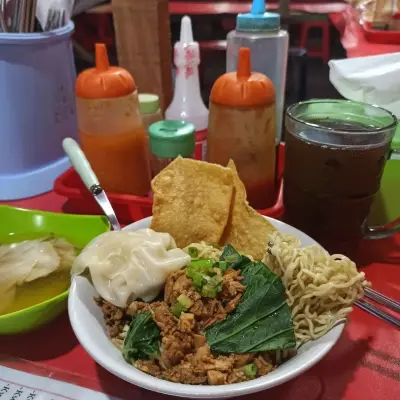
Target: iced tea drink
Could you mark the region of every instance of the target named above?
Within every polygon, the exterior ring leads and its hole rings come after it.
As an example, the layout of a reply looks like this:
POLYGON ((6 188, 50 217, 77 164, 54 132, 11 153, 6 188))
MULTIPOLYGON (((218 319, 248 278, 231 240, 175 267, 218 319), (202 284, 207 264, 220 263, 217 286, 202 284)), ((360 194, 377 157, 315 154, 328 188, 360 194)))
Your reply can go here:
POLYGON ((286 138, 284 186, 285 221, 308 234, 331 252, 338 252, 352 255, 363 235, 363 228, 375 195, 379 190, 381 178, 397 123, 396 119, 390 112, 374 106, 341 100, 316 100, 297 104, 289 108, 286 115, 286 138))

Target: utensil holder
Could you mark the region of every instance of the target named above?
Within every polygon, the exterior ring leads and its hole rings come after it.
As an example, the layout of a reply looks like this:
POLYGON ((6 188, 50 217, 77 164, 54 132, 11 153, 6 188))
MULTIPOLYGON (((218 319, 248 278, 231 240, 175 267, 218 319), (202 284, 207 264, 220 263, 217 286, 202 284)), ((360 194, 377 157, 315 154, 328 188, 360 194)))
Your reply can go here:
POLYGON ((77 129, 74 86, 76 76, 71 38, 75 25, 70 21, 66 26, 53 31, 36 33, 0 33, 0 177, 0 200, 12 200, 34 196, 52 190, 54 180, 71 166, 62 149, 62 140, 66 137, 77 137, 77 129))

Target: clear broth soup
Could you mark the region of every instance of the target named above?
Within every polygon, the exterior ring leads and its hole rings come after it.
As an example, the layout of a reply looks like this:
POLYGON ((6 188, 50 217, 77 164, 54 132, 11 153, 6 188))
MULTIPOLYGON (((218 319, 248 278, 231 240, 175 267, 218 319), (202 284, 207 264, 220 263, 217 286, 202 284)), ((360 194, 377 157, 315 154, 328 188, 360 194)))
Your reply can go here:
MULTIPOLYGON (((28 308, 51 299, 63 293, 69 289, 70 285, 70 274, 69 270, 64 270, 62 271, 56 271, 47 276, 17 287, 15 300, 12 305, 4 309, 0 312, 0 316, 8 314, 28 308)), ((32 240, 50 236, 51 234, 42 234, 20 234, 16 235, 12 234, 5 237, 0 237, 0 245, 16 243, 28 240, 32 240)))

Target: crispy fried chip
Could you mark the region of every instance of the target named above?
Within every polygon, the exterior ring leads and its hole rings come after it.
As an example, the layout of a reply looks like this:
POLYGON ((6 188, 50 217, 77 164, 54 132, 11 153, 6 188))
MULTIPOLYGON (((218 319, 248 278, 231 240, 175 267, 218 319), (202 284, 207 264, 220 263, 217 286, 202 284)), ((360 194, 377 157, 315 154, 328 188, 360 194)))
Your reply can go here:
POLYGON ((169 233, 175 240, 178 247, 183 248, 191 243, 204 241, 210 244, 216 244, 220 242, 228 220, 233 191, 233 175, 232 170, 221 166, 179 157, 153 179, 152 186, 154 195, 153 214, 151 229, 156 231, 169 233))
POLYGON ((240 179, 234 162, 230 160, 227 166, 234 172, 234 187, 235 187, 231 210, 231 214, 220 244, 230 244, 239 251, 245 254, 252 256, 255 260, 259 260, 263 258, 268 246, 268 235, 276 229, 269 221, 249 206, 246 197, 246 192, 245 187, 240 179))

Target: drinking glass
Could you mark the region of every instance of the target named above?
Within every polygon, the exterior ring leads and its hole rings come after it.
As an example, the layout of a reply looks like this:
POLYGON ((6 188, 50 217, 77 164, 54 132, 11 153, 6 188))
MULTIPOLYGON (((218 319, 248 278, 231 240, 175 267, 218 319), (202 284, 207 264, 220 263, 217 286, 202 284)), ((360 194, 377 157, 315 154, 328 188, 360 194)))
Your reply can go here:
POLYGON ((344 100, 312 100, 291 105, 286 112, 286 140, 284 182, 284 193, 285 221, 310 235, 329 251, 334 253, 353 254, 362 237, 381 238, 400 231, 400 226, 391 226, 368 228, 366 222, 374 197, 379 190, 381 177, 390 151, 390 145, 396 129, 397 119, 392 113, 376 106, 344 100))

